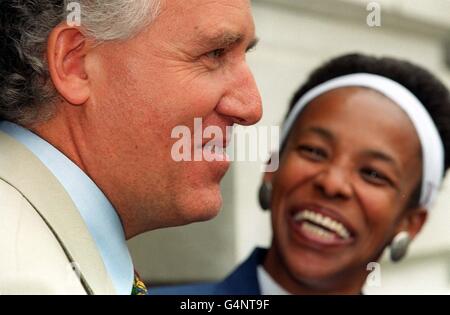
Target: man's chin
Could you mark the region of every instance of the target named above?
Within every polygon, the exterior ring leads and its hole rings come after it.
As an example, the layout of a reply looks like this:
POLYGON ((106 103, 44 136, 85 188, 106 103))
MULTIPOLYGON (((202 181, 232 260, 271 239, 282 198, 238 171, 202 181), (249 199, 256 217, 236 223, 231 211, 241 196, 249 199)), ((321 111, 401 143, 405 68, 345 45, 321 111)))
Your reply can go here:
POLYGON ((223 204, 223 202, 222 198, 220 194, 215 198, 208 198, 204 203, 197 207, 192 212, 196 214, 194 220, 198 222, 202 222, 210 220, 215 218, 219 214, 223 204))
POLYGON ((208 221, 215 218, 219 214, 223 204, 223 202, 219 187, 218 191, 209 191, 199 192, 190 196, 189 195, 189 199, 182 203, 184 204, 180 210, 184 219, 184 223, 179 224, 182 225, 189 224, 191 223, 208 221))

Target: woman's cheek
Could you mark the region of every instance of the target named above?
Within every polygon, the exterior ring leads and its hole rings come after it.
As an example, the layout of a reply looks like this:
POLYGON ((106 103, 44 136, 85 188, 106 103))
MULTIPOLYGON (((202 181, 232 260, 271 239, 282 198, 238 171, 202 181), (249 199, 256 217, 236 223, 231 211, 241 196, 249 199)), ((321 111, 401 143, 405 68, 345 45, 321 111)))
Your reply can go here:
POLYGON ((393 196, 388 192, 380 188, 360 187, 356 192, 358 198, 362 204, 362 208, 364 212, 363 216, 365 220, 367 230, 377 231, 382 230, 384 231, 388 228, 389 222, 393 222, 396 214, 395 204, 393 196))
POLYGON ((293 185, 297 185, 320 172, 320 164, 316 164, 305 160, 295 155, 291 155, 291 156, 286 162, 285 166, 282 171, 281 175, 284 181, 293 185))

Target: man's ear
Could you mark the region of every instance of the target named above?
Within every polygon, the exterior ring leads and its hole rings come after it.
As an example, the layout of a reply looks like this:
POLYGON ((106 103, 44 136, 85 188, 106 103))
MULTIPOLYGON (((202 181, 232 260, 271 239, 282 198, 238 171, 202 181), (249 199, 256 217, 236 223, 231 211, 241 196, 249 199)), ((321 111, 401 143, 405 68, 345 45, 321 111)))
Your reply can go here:
POLYGON ((421 230, 426 221, 428 216, 428 211, 425 209, 420 207, 415 209, 408 209, 404 216, 399 223, 396 230, 396 234, 402 231, 407 231, 411 239, 414 239, 421 230))
POLYGON ((66 23, 62 23, 54 28, 50 34, 47 46, 47 51, 48 65, 51 78, 55 87, 61 96, 69 103, 73 105, 82 105, 87 101, 90 95, 90 90, 88 78, 85 67, 85 57, 89 48, 89 44, 87 39, 83 33, 76 27, 69 27, 66 23))

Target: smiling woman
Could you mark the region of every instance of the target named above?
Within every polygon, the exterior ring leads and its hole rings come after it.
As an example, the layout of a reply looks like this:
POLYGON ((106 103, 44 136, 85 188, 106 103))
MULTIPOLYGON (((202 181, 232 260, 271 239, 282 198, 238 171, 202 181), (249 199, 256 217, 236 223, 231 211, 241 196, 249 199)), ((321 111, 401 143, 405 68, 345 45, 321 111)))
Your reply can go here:
POLYGON ((450 130, 450 99, 447 89, 433 76, 423 69, 404 61, 388 58, 378 58, 355 54, 336 58, 315 71, 293 98, 284 128, 283 148, 279 171, 273 174, 267 173, 262 187, 269 185, 272 189, 263 188, 272 210, 273 243, 264 261, 264 267, 270 277, 288 292, 300 294, 329 293, 360 293, 367 275, 366 265, 379 259, 384 249, 390 245, 392 259, 398 261, 405 255, 408 244, 419 232, 426 220, 427 214, 443 178, 444 170, 449 168, 450 130))

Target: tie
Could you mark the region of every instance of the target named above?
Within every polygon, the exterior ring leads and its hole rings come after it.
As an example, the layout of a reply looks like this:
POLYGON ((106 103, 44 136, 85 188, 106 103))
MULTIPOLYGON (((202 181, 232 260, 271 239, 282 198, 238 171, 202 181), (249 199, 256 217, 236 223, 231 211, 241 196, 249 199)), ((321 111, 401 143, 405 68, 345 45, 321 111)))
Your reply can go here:
POLYGON ((147 295, 147 289, 143 281, 142 281, 137 273, 135 273, 134 281, 131 295, 147 295))

